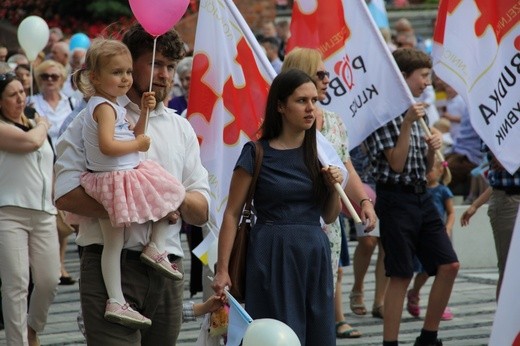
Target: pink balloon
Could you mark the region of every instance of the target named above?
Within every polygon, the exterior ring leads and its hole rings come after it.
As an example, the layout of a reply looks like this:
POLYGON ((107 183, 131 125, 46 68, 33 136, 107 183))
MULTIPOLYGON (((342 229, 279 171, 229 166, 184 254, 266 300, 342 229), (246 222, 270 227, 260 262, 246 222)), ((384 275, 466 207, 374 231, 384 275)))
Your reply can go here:
POLYGON ((162 35, 168 31, 179 21, 186 11, 189 4, 189 0, 129 0, 131 10, 138 21, 149 34, 156 37, 162 35))

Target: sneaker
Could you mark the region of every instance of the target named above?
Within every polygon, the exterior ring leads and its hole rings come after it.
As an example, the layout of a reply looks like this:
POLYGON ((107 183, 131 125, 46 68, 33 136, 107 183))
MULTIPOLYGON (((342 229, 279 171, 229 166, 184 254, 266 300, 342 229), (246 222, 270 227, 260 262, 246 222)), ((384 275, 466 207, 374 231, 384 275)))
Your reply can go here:
POLYGON ((183 280, 183 275, 178 269, 177 265, 174 263, 169 263, 167 251, 161 254, 154 243, 150 242, 144 249, 140 255, 141 261, 149 265, 161 273, 162 275, 175 280, 183 280))
POLYGON ((441 320, 446 321, 452 320, 454 317, 454 316, 450 308, 448 307, 446 307, 441 317, 441 320))
POLYGON ((139 329, 146 328, 151 326, 151 320, 141 314, 130 307, 128 303, 121 304, 114 299, 108 299, 107 302, 104 316, 106 320, 111 321, 109 322, 117 323, 130 328, 139 329))
POLYGON ((407 294, 407 310, 411 315, 415 317, 419 317, 420 313, 420 308, 419 303, 420 299, 419 294, 414 293, 412 290, 409 290, 407 294))
POLYGON ((427 343, 422 343, 422 340, 421 342, 420 337, 417 337, 415 342, 414 345, 415 346, 443 346, 442 340, 438 339, 433 343, 425 344, 427 343))

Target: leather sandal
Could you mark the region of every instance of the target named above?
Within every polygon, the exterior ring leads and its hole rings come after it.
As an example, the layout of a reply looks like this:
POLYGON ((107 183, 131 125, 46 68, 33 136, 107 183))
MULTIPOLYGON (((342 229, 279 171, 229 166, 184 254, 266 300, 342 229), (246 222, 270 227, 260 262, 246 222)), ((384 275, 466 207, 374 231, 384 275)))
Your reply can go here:
POLYGON ((378 318, 383 319, 384 317, 384 305, 379 305, 381 306, 373 306, 371 314, 372 313, 373 318, 378 318))
POLYGON ((347 325, 349 324, 345 321, 341 321, 336 323, 336 337, 339 338, 358 338, 362 336, 362 334, 356 329, 351 327, 344 331, 340 332, 339 330, 341 326, 347 325))
POLYGON ((363 292, 359 292, 351 291, 349 295, 350 303, 350 308, 354 314, 359 315, 365 315, 367 312, 366 307, 363 300, 364 300, 364 296, 363 292))

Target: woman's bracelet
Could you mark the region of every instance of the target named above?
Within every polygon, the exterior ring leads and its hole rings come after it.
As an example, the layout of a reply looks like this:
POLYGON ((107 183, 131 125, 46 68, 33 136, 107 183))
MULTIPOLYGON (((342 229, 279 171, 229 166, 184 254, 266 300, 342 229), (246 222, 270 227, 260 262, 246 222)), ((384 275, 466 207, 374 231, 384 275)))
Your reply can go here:
POLYGON ((365 201, 369 201, 372 205, 373 204, 373 200, 370 198, 364 198, 360 200, 359 205, 361 208, 362 206, 365 201))

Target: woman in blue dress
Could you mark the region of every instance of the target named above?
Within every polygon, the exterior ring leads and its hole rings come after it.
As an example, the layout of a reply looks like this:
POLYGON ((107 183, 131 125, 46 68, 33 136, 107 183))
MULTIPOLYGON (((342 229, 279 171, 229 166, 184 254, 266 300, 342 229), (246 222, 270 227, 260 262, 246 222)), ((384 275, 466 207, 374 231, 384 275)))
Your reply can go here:
MULTIPOLYGON (((295 331, 303 345, 335 345, 332 269, 330 263, 330 247, 327 235, 321 229, 320 216, 325 223, 331 223, 338 217, 340 210, 340 199, 333 187, 334 183, 342 181, 342 175, 338 167, 323 168, 319 163, 317 155, 315 112, 318 95, 314 82, 308 75, 299 70, 290 70, 280 74, 274 80, 268 95, 265 117, 261 130, 260 142, 265 150, 254 196, 254 203, 257 219, 251 231, 247 262, 245 308, 253 319, 274 318, 287 324, 295 331)), ((236 228, 244 205, 254 169, 255 155, 255 143, 249 142, 244 147, 233 172, 227 204, 219 236, 217 273, 212 285, 217 294, 222 294, 225 287, 232 285, 228 272, 229 257, 236 234, 236 228)))

